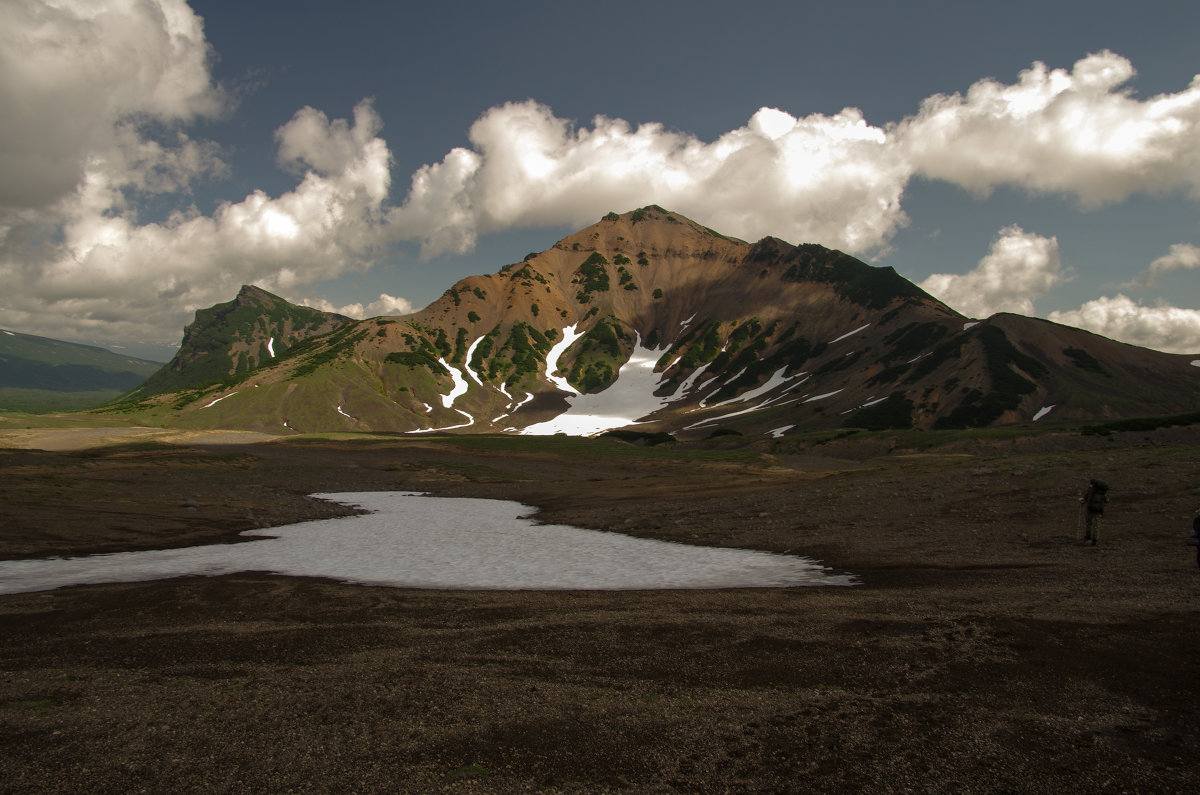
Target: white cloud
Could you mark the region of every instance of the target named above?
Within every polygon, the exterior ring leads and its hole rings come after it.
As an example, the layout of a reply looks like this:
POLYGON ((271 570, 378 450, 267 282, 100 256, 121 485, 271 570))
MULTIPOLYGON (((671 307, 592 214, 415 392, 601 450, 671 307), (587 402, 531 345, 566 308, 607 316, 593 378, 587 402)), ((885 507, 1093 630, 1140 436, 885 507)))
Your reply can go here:
POLYGON ((797 241, 818 241, 856 253, 879 248, 906 222, 899 199, 911 173, 882 129, 868 125, 856 109, 847 109, 834 116, 814 115, 798 119, 776 109, 763 108, 745 125, 710 143, 648 123, 635 128, 619 118, 596 117, 590 127, 576 128, 533 100, 491 108, 470 128, 471 149, 455 148, 439 163, 425 166, 414 174, 408 198, 389 218, 398 237, 421 240, 426 255, 471 250, 478 235, 503 228, 589 223, 611 209, 624 210, 652 203, 661 204, 734 235, 754 239, 771 234, 797 241))
POLYGON ((1160 276, 1183 270, 1200 269, 1200 247, 1185 243, 1179 243, 1171 246, 1166 254, 1153 261, 1145 272, 1131 283, 1131 286, 1140 286, 1147 287, 1154 286, 1160 276))
POLYGON ((305 173, 296 188, 275 198, 257 190, 240 201, 223 203, 211 216, 177 212, 161 223, 138 224, 133 213, 120 213, 122 205, 105 171, 89 169, 76 193, 58 204, 57 243, 44 240, 36 250, 19 245, 21 236, 47 233, 30 224, 10 227, 0 250, 0 289, 8 297, 3 306, 6 323, 49 336, 85 337, 102 329, 109 338, 173 338, 191 310, 225 300, 243 283, 256 283, 278 293, 370 265, 381 234, 382 204, 388 194, 390 154, 383 140, 374 136, 381 122, 368 101, 355 108, 355 124, 329 120, 306 107, 277 133, 289 146, 289 157, 314 167, 305 173))
POLYGON ((1010 312, 1032 316, 1034 310, 1034 301, 1065 277, 1059 254, 1057 240, 1026 232, 1017 225, 1003 228, 987 254, 974 269, 965 274, 933 274, 921 283, 920 287, 966 316, 983 318, 999 312, 1010 312))
POLYGON ((1183 189, 1200 199, 1200 75, 1182 92, 1138 100, 1124 87, 1136 74, 1130 61, 1105 50, 1080 59, 1070 72, 1035 63, 1012 86, 986 79, 972 85, 966 95, 936 95, 924 101, 918 113, 894 129, 914 167, 922 176, 951 182, 982 194, 999 185, 1012 185, 1039 192, 1072 194, 1087 207, 1118 200, 1138 192, 1155 193, 1183 189))
POLYGON ((113 157, 123 160, 128 168, 128 181, 143 189, 158 187, 173 189, 185 180, 190 166, 206 168, 212 151, 197 160, 197 147, 158 145, 157 152, 137 130, 148 123, 175 124, 221 113, 227 106, 226 96, 211 82, 208 66, 210 52, 201 21, 182 0, 57 0, 8 0, 0 5, 0 141, 0 208, 44 208, 70 195, 83 183, 87 169, 111 167, 113 157), (157 185, 146 175, 164 166, 174 174, 168 182, 157 185))
MULTIPOLYGON (((227 171, 216 144, 188 137, 182 126, 229 110, 227 98, 211 78, 202 20, 181 0, 13 0, 0 5, 0 168, 0 310, 6 324, 50 337, 175 341, 193 309, 226 300, 245 282, 281 292, 370 265, 375 255, 390 181, 391 155, 378 134, 383 124, 369 101, 359 103, 350 122, 304 107, 276 132, 279 164, 298 175, 297 187, 274 198, 260 191, 220 205, 210 216, 185 208, 154 224, 139 221, 140 199, 151 194, 172 194, 185 200, 192 181, 227 171)), ((404 300, 382 297, 377 310, 394 312, 404 300)))
POLYGON ((364 306, 360 301, 342 306, 336 305, 326 299, 292 299, 292 302, 326 311, 344 315, 356 319, 385 316, 406 315, 412 313, 413 309, 411 302, 404 298, 381 293, 378 299, 364 306))
POLYGON ((1145 306, 1121 294, 1114 297, 1103 297, 1086 303, 1078 310, 1050 313, 1047 318, 1054 322, 1085 329, 1115 340, 1166 352, 1193 354, 1200 352, 1200 311, 1167 305, 1145 306))
POLYGON ((597 116, 590 126, 576 127, 536 102, 511 103, 486 111, 470 129, 471 148, 455 148, 439 163, 424 166, 413 175, 409 196, 390 217, 398 237, 422 241, 426 255, 471 250, 479 234, 506 228, 588 223, 607 211, 658 203, 726 232, 752 240, 771 233, 796 242, 819 242, 857 254, 880 251, 907 221, 899 200, 913 176, 947 181, 983 194, 1000 185, 1072 195, 1088 207, 1142 193, 1185 189, 1200 199, 1200 75, 1185 91, 1138 100, 1124 87, 1136 75, 1130 61, 1105 50, 1079 60, 1069 72, 1036 63, 1011 85, 988 79, 973 84, 965 95, 937 95, 926 100, 916 115, 884 128, 869 125, 857 109, 799 118, 775 108, 762 108, 744 125, 709 143, 651 122, 634 127, 624 120, 597 116))

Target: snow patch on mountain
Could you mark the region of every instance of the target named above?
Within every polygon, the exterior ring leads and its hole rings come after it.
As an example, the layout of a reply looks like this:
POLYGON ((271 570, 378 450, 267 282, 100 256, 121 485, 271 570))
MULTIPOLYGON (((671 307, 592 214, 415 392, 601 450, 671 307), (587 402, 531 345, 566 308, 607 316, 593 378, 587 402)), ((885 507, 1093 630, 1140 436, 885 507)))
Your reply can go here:
POLYGON ((546 376, 558 389, 573 395, 579 394, 567 381, 565 377, 555 375, 558 360, 561 356, 583 333, 577 331, 578 323, 562 330, 562 339, 551 348, 547 355, 546 362, 546 376))
POLYGON ((237 391, 236 391, 215 399, 200 408, 208 408, 238 393, 237 391))
POLYGON ((719 407, 730 403, 750 401, 768 393, 796 378, 804 374, 802 373, 788 377, 783 375, 788 367, 784 366, 778 370, 763 384, 747 392, 716 404, 712 407, 719 407))
POLYGON ((632 424, 666 405, 669 401, 653 394, 662 377, 653 371, 662 352, 643 347, 638 335, 631 357, 621 366, 616 380, 601 392, 590 394, 579 394, 572 389, 574 396, 568 397, 569 409, 553 419, 531 425, 522 430, 523 435, 549 435, 559 433, 587 436, 632 424))
MULTIPOLYGON (((477 347, 485 337, 481 336, 472 343, 468 348, 466 352, 463 371, 482 388, 483 383, 477 375, 470 367, 470 363, 477 347)), ((504 392, 503 384, 499 391, 504 392)))
POLYGON ((468 384, 461 371, 451 365, 443 358, 439 358, 439 363, 449 371, 451 375, 453 383, 453 387, 450 393, 441 396, 444 407, 450 408, 458 397, 467 392, 468 388, 468 384))
POLYGON ((420 434, 440 432, 459 429, 469 427, 475 424, 475 420, 473 416, 467 412, 460 409, 453 409, 468 419, 467 422, 448 426, 443 426, 432 428, 409 431, 409 433, 420 434))
POLYGON ((838 389, 831 392, 813 396, 803 400, 804 403, 808 403, 829 398, 843 391, 842 389, 838 389))
POLYGON ((853 330, 829 342, 829 344, 833 344, 842 341, 863 331, 872 325, 868 323, 853 330))

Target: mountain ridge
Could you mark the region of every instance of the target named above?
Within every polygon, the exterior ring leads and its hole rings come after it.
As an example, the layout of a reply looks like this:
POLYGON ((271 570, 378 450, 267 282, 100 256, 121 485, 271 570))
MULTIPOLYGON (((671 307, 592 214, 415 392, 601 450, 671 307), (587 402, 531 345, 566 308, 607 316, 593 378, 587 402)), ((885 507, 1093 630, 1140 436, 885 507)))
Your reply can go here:
POLYGON ((29 411, 62 410, 88 408, 105 403, 138 386, 162 366, 162 362, 153 362, 114 352, 97 346, 74 343, 4 329, 0 329, 0 407, 10 410, 29 411))
POLYGON ((123 409, 143 412, 170 403, 168 422, 191 427, 243 427, 257 430, 330 431, 336 430, 553 432, 556 427, 590 433, 639 421, 645 430, 695 436, 719 430, 778 435, 805 429, 840 427, 981 427, 1055 418, 1093 419, 1193 411, 1200 370, 1183 357, 1128 346, 1076 329, 1009 314, 972 322, 888 268, 878 268, 817 244, 794 245, 770 236, 753 244, 730 238, 655 205, 604 219, 495 272, 465 277, 417 313, 357 321, 295 307, 257 288, 244 288, 236 301, 198 312, 181 348, 196 355, 169 364, 179 383, 153 378, 123 409), (271 359, 250 361, 246 346, 285 329, 300 334, 271 359), (636 416, 611 401, 634 383, 634 367, 646 385, 637 404, 650 410, 636 416), (201 372, 198 340, 213 339, 226 348, 203 352, 224 367, 201 372), (213 331, 239 310, 238 333, 213 331))

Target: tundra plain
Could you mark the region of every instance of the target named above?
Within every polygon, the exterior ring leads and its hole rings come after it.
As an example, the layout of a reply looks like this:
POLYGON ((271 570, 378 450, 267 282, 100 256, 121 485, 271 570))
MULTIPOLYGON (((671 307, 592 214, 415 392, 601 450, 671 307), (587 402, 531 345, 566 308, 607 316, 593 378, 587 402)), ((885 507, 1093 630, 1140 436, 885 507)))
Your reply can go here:
POLYGON ((86 586, 0 596, 0 787, 5 792, 195 791, 257 792, 378 791, 424 792, 1189 791, 1200 781, 1200 568, 1185 541, 1199 498, 1196 455, 1200 426, 1083 435, 1076 429, 828 434, 752 442, 737 437, 653 447, 572 437, 342 435, 282 438, 127 429, 19 429, 0 427, 0 558, 13 559, 242 542, 241 531, 346 514, 353 509, 309 497, 320 492, 394 490, 511 500, 538 507, 540 521, 678 542, 801 554, 862 580, 854 587, 617 591, 416 590, 253 573, 86 586), (1078 497, 1092 476, 1109 481, 1111 498, 1098 547, 1081 544, 1078 497))

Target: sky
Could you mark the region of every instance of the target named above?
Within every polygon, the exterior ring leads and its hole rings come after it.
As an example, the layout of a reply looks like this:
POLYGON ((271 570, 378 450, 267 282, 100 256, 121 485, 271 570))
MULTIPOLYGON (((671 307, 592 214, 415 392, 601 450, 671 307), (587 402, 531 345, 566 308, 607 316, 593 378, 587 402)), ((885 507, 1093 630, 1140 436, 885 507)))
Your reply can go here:
POLYGON ((891 268, 971 318, 1008 310, 1072 325, 1129 343, 1175 353, 1200 353, 1200 4, 1177 2, 872 2, 664 1, 393 3, 295 0, 5 0, 0 5, 0 308, 0 328, 104 346, 161 361, 170 357, 194 311, 231 298, 248 282, 297 302, 358 317, 420 310, 463 276, 496 271, 613 212, 656 203, 734 237, 820 243, 891 268))

